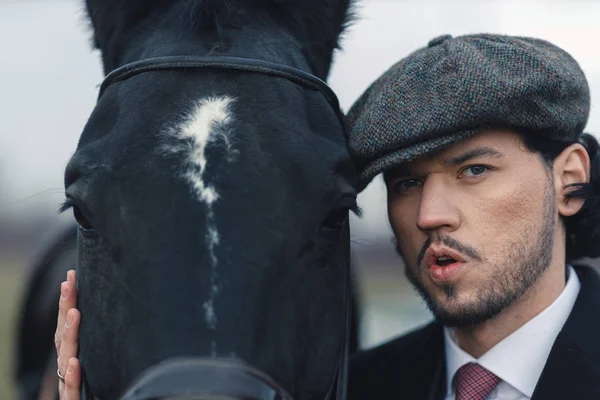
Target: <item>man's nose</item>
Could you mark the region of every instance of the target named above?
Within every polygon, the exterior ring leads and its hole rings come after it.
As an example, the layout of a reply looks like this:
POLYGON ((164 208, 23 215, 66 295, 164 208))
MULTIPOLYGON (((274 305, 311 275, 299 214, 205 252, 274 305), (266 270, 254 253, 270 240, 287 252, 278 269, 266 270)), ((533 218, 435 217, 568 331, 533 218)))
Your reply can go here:
POLYGON ((432 232, 441 230, 451 232, 456 230, 460 225, 460 218, 456 203, 456 198, 452 195, 451 190, 443 178, 431 175, 426 181, 423 186, 422 193, 417 222, 418 229, 427 234, 432 232))

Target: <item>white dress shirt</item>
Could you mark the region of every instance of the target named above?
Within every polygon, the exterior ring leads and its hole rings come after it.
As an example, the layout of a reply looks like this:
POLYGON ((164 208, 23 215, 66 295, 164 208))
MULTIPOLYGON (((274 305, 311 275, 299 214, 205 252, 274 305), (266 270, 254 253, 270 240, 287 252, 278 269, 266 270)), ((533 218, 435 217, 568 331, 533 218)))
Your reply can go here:
POLYGON ((454 376, 458 369, 469 362, 476 362, 499 377, 501 381, 487 399, 492 400, 529 400, 533 393, 555 340, 571 312, 580 289, 580 281, 572 266, 568 265, 568 272, 566 286, 556 300, 543 311, 496 345, 478 359, 474 358, 459 347, 454 340, 449 329, 444 328, 444 334, 446 365, 446 376, 447 392, 445 400, 455 400, 455 392, 452 382, 454 376))

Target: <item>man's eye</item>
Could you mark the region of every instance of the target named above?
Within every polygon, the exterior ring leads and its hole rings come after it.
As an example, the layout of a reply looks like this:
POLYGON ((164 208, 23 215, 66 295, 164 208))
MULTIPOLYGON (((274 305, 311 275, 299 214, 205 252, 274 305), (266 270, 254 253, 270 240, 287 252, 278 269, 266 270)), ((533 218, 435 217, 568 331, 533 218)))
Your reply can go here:
POLYGON ((421 181, 417 179, 404 179, 406 180, 401 180, 396 182, 393 186, 394 192, 399 193, 401 193, 421 185, 421 181))
POLYGON ((489 168, 485 166, 481 165, 475 165, 464 169, 461 175, 464 175, 468 177, 471 177, 480 175, 486 172, 489 168))

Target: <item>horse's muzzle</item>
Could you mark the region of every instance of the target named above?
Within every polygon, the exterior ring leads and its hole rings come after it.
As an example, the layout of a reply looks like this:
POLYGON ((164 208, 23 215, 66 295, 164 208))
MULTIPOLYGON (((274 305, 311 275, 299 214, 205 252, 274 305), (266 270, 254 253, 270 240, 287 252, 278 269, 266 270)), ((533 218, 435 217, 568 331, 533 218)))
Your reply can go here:
POLYGON ((125 392, 120 400, 294 400, 266 374, 237 360, 208 358, 173 358, 160 363, 144 371, 140 376, 125 392))

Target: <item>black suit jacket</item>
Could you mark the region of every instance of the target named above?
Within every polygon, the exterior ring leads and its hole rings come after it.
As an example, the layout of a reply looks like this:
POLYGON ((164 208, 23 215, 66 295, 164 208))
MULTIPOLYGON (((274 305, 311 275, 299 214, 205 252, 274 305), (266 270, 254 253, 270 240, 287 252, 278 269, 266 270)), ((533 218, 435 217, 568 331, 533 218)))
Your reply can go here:
MULTIPOLYGON (((445 382, 445 357, 442 325, 434 322, 422 328, 372 349, 357 353, 350 362, 348 393, 348 400, 390 399, 399 400, 441 400, 446 393, 445 382)), ((581 282, 581 289, 570 315, 556 339, 531 400, 600 400, 600 277, 592 268, 585 266, 575 266, 575 270, 581 282)))

